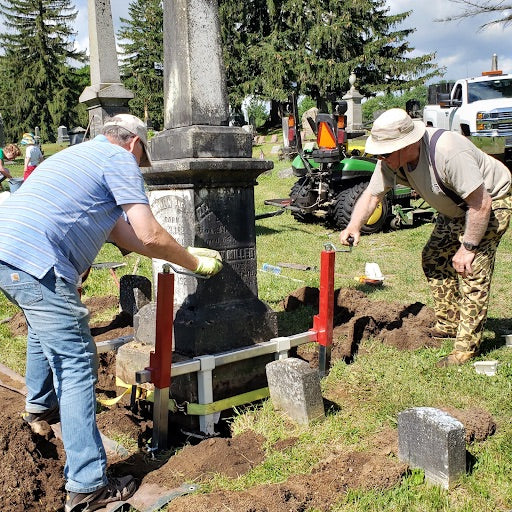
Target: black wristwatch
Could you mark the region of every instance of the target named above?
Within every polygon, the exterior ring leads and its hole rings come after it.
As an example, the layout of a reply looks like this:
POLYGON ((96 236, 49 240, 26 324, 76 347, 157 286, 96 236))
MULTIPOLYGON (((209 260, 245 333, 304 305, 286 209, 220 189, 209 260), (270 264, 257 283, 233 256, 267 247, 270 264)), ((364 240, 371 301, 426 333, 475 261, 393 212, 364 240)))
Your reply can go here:
POLYGON ((476 251, 478 248, 479 244, 473 244, 469 242, 463 241, 463 245, 466 250, 471 251, 476 251))

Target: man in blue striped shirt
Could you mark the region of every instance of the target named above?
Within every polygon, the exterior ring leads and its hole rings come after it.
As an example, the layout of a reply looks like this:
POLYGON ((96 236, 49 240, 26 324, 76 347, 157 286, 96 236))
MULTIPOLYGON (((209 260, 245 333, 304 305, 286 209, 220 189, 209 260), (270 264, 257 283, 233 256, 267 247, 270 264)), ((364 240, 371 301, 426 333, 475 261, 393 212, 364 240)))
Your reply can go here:
POLYGON ((106 456, 96 423, 95 411, 96 407, 95 388, 97 369, 96 349, 88 324, 88 312, 81 302, 77 289, 80 274, 89 268, 107 238, 124 249, 150 257, 170 261, 202 275, 214 275, 223 268, 218 251, 182 247, 155 219, 149 207, 139 166, 149 166, 146 127, 140 119, 128 114, 119 114, 103 125, 103 134, 88 142, 69 147, 42 162, 21 188, 0 206, 0 288, 11 301, 23 309, 28 327, 26 379, 27 392, 25 419, 30 423, 43 420, 56 421, 60 418, 66 458, 65 475, 68 494, 64 512, 70 512, 88 504, 87 510, 96 510, 110 502, 127 499, 137 488, 132 476, 116 479, 106 477, 106 456))

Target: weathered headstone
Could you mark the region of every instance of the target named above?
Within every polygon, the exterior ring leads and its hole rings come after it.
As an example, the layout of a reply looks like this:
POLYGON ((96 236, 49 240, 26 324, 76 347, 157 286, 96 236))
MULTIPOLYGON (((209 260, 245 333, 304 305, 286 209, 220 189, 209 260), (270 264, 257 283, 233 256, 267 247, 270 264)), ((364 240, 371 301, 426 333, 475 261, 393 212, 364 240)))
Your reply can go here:
POLYGON ((122 311, 134 316, 140 308, 151 302, 151 295, 152 289, 150 280, 143 276, 128 274, 122 276, 120 279, 120 307, 122 311))
POLYGON ((352 133, 356 136, 364 132, 364 126, 362 122, 362 107, 361 102, 363 97, 355 87, 356 76, 353 72, 348 79, 351 86, 350 90, 341 98, 347 101, 347 110, 346 114, 347 118, 347 132, 352 133))
MULTIPOLYGON (((134 337, 137 342, 147 345, 155 346, 156 334, 156 302, 151 302, 141 307, 138 312, 134 316, 134 337)), ((135 368, 134 371, 135 371, 140 368, 135 368)))
POLYGON ((91 138, 95 137, 100 131, 106 119, 120 113, 128 113, 128 101, 134 97, 133 93, 124 87, 120 79, 110 0, 88 0, 88 10, 90 65, 91 85, 85 88, 78 101, 87 105, 89 113, 90 134, 91 138))
POLYGON ((303 141, 310 140, 316 140, 316 135, 315 135, 311 126, 308 120, 308 117, 315 121, 317 117, 319 110, 317 107, 312 107, 304 112, 301 119, 302 127, 303 141))
POLYGON ((427 407, 416 407, 401 412, 398 416, 398 455, 400 460, 407 462, 410 466, 423 469, 426 479, 445 488, 449 488, 466 471, 465 427, 457 420, 448 414, 438 409, 427 407))
POLYGON ((68 131, 68 132, 70 139, 69 143, 70 145, 74 145, 83 142, 85 135, 86 129, 82 128, 84 127, 78 126, 80 127, 75 127, 68 131))
POLYGON ((58 127, 57 139, 57 143, 68 143, 70 139, 68 132, 67 127, 62 125, 58 127))
POLYGON ((311 368, 307 362, 294 358, 288 358, 271 362, 266 365, 266 373, 270 395, 274 408, 283 412, 298 424, 308 424, 313 421, 324 418, 325 414, 321 391, 319 374, 317 370, 311 368))

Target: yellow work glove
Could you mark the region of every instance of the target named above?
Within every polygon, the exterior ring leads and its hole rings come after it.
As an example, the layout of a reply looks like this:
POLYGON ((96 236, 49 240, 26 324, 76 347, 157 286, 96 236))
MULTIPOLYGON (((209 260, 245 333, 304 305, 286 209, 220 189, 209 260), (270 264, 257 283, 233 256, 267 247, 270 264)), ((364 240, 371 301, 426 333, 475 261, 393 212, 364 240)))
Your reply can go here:
POLYGON ((198 259, 198 265, 194 273, 206 276, 212 276, 218 273, 223 267, 221 257, 218 251, 210 249, 197 247, 187 247, 187 251, 198 259))

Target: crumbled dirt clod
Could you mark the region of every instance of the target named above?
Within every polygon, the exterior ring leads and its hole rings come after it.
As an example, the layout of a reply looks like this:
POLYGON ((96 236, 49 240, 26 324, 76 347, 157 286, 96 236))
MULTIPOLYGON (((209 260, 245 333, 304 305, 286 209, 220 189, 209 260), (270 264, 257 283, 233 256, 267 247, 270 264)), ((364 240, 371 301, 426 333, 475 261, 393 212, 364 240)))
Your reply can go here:
POLYGON ((496 432, 496 424, 491 415, 486 411, 480 408, 472 408, 464 410, 460 410, 449 407, 443 407, 442 410, 446 412, 462 423, 465 429, 465 437, 466 443, 470 444, 474 442, 479 442, 485 440, 496 432))

